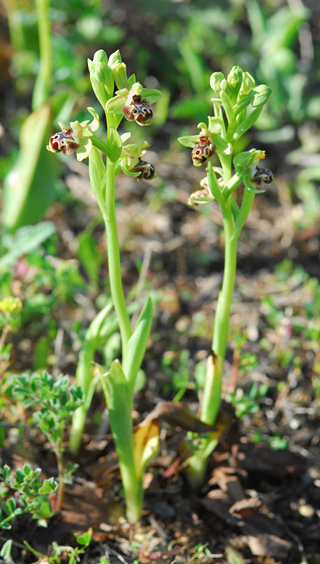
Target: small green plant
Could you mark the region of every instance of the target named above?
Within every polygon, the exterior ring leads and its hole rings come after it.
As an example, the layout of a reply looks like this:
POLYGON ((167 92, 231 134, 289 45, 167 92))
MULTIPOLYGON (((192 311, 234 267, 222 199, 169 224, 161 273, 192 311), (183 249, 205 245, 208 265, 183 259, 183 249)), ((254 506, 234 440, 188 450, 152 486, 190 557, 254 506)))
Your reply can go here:
POLYGON ((214 557, 210 549, 209 549, 207 544, 198 544, 193 548, 193 553, 190 559, 190 562, 193 562, 200 563, 204 561, 206 562, 209 561, 214 558, 214 557))
POLYGON ((262 430, 258 430, 251 438, 252 442, 263 443, 268 445, 274 450, 281 450, 287 448, 289 444, 289 440, 282 437, 278 433, 273 436, 269 436, 265 434, 262 430))
POLYGON ((82 405, 83 401, 83 393, 81 387, 75 384, 70 385, 68 377, 62 375, 55 379, 48 372, 44 371, 40 374, 34 373, 30 375, 25 374, 13 377, 13 393, 22 401, 25 408, 36 408, 32 415, 33 420, 45 435, 49 442, 57 460, 59 488, 57 498, 56 509, 61 510, 66 482, 70 483, 72 474, 77 468, 77 464, 67 463, 66 465, 63 454, 65 449, 64 444, 64 435, 67 424, 74 411, 82 405))
POLYGON ((231 402, 235 408, 236 416, 241 419, 242 418, 249 414, 253 414, 259 411, 260 407, 260 402, 266 395, 268 391, 269 387, 267 384, 262 384, 259 386, 256 382, 252 382, 249 386, 246 393, 242 388, 238 388, 230 394, 231 402))
MULTIPOLYGON (((273 176, 270 170, 259 167, 259 161, 265 157, 264 151, 254 149, 234 155, 236 144, 258 119, 271 93, 271 89, 265 85, 256 86, 253 77, 236 66, 232 68, 226 79, 222 72, 216 72, 211 75, 210 84, 213 94, 213 115, 208 117, 208 124, 202 122, 198 125, 200 133, 179 138, 181 144, 192 149, 193 165, 199 167, 206 163, 206 175, 200 184, 202 188, 190 196, 189 205, 196 205, 216 201, 221 209, 223 220, 225 251, 225 259, 222 289, 219 295, 213 330, 212 350, 208 356, 206 375, 201 406, 201 419, 205 424, 214 425, 218 415, 221 399, 223 367, 228 339, 230 311, 236 275, 237 247, 238 241, 254 201, 255 195, 262 191, 258 189, 262 182, 269 183, 273 181, 273 176), (234 197, 234 190, 244 183, 240 206, 234 197), (218 166, 211 163, 212 158, 218 158, 218 166)), ((197 488, 203 483, 206 471, 207 458, 218 443, 217 435, 213 434, 194 441, 194 454, 189 460, 188 477, 192 487, 197 488)), ((188 447, 193 446, 189 440, 188 447)))
POLYGON ((193 384, 189 382, 190 376, 190 370, 188 367, 188 361, 190 357, 190 352, 187 350, 183 350, 177 360, 170 350, 165 354, 162 360, 162 368, 164 372, 169 376, 171 380, 171 384, 166 386, 165 388, 173 388, 176 392, 176 393, 172 401, 176 402, 180 401, 183 396, 188 388, 194 388, 193 384))
POLYGON ((92 529, 89 529, 88 531, 80 535, 75 535, 77 544, 81 546, 77 547, 59 545, 55 542, 52 543, 52 550, 53 554, 52 556, 48 556, 39 552, 32 548, 28 542, 24 542, 25 546, 35 555, 40 558, 49 563, 58 564, 64 563, 71 564, 76 564, 80 560, 78 555, 84 554, 91 542, 92 536, 92 529))
MULTIPOLYGON (((123 117, 142 126, 151 125, 153 115, 150 105, 160 99, 161 94, 158 90, 144 88, 133 75, 128 78, 126 68, 118 51, 109 56, 100 49, 88 63, 92 88, 105 114, 107 129, 106 141, 94 135, 99 127, 99 116, 93 108, 88 108, 94 121, 72 122, 68 125, 59 123, 61 130, 50 138, 47 149, 53 153, 62 152, 67 156, 76 151, 79 162, 89 157, 89 174, 92 189, 103 217, 107 236, 109 281, 112 300, 121 337, 122 364, 117 359, 102 377, 102 385, 109 411, 110 423, 117 451, 125 495, 128 520, 134 523, 139 519, 142 507, 143 493, 142 480, 146 464, 158 449, 158 431, 152 423, 133 437, 132 412, 134 394, 139 384, 138 379, 139 370, 145 353, 152 323, 152 303, 149 297, 134 328, 131 327, 130 308, 126 301, 122 283, 119 244, 115 208, 115 180, 121 171, 140 180, 156 177, 154 166, 144 160, 145 148, 149 146, 148 142, 128 143, 130 132, 119 135, 118 129, 123 117)), ((74 415, 70 447, 75 454, 79 449, 86 413, 91 398, 93 374, 92 365, 96 348, 106 342, 110 332, 107 328, 108 308, 98 314, 97 318, 91 324, 86 336, 77 371, 77 378, 84 391, 85 406, 74 415)))
POLYGON ((41 468, 33 469, 29 464, 25 464, 21 469, 16 469, 15 476, 7 464, 3 466, 0 460, 0 480, 1 486, 0 491, 1 497, 6 499, 0 503, 0 527, 4 529, 11 529, 11 521, 20 515, 27 513, 31 513, 34 519, 37 519, 39 525, 46 526, 46 519, 53 515, 48 497, 57 491, 58 487, 58 483, 52 478, 40 480, 41 468), (10 493, 10 498, 6 495, 10 493))

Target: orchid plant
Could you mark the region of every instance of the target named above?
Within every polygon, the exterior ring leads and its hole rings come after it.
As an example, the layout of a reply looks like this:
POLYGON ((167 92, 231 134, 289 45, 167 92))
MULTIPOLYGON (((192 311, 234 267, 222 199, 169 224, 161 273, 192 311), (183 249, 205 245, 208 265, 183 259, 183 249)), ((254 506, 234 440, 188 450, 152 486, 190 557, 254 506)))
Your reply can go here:
MULTIPOLYGON (((223 221, 225 248, 225 259, 222 289, 219 294, 214 323, 212 345, 208 358, 202 400, 200 418, 202 422, 212 426, 216 424, 221 401, 223 369, 228 337, 230 310, 235 282, 238 240, 250 212, 256 194, 263 191, 258 189, 262 182, 269 184, 273 181, 272 172, 268 169, 260 167, 259 163, 265 156, 265 152, 254 149, 234 155, 236 143, 258 119, 271 93, 271 89, 265 85, 256 86, 253 77, 247 72, 243 72, 240 67, 234 66, 226 79, 222 72, 215 72, 211 75, 210 84, 213 94, 213 116, 208 116, 208 124, 202 123, 198 125, 200 130, 199 134, 178 138, 181 144, 192 149, 192 160, 195 167, 206 165, 206 175, 200 183, 200 189, 190 196, 189 204, 194 205, 217 201, 221 209, 223 221), (239 206, 233 195, 234 190, 243 183, 242 198, 239 206)), ((188 462, 187 473, 190 485, 197 490, 202 484, 205 477, 208 457, 219 441, 219 425, 217 431, 199 436, 194 434, 187 442, 192 454, 188 462)))
MULTIPOLYGON (((89 173, 91 186, 104 220, 107 238, 109 280, 112 300, 121 337, 122 359, 114 361, 110 369, 100 377, 109 412, 110 424, 118 456, 126 503, 126 512, 129 522, 134 523, 139 519, 142 507, 143 495, 142 481, 146 464, 157 453, 159 437, 158 428, 151 422, 133 433, 132 414, 134 394, 138 386, 137 377, 146 349, 152 322, 152 305, 150 297, 133 329, 122 285, 118 235, 115 208, 115 179, 122 170, 127 175, 135 177, 138 181, 156 178, 155 167, 144 159, 145 149, 150 145, 145 141, 129 144, 130 132, 119 136, 118 129, 123 118, 135 122, 140 126, 151 125, 153 113, 150 105, 161 98, 160 90, 144 88, 133 75, 128 78, 125 64, 118 50, 109 57, 100 49, 88 63, 92 88, 105 114, 107 129, 107 140, 95 136, 99 126, 99 116, 93 108, 87 108, 94 120, 80 123, 76 121, 66 125, 59 123, 61 131, 51 137, 47 149, 53 153, 60 152, 69 155, 75 152, 79 161, 89 158, 89 173)), ((108 304, 95 318, 88 329, 83 348, 80 354, 76 378, 83 390, 85 403, 75 413, 72 427, 70 447, 74 453, 78 452, 95 381, 93 377, 93 362, 96 349, 106 342, 109 333, 108 320, 111 308, 108 304)))

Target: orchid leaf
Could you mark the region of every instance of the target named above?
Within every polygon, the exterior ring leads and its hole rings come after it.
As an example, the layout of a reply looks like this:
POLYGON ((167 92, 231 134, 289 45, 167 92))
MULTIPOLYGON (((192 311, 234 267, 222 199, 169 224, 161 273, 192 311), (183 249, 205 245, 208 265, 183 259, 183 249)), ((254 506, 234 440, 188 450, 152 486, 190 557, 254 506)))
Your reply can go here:
POLYGON ((4 182, 3 193, 2 223, 6 229, 13 231, 22 226, 36 223, 42 216, 53 200, 55 187, 55 180, 59 171, 59 164, 57 159, 53 159, 46 149, 47 140, 50 136, 52 119, 51 106, 47 103, 30 114, 22 126, 20 134, 20 149, 17 162, 9 173, 4 182))
POLYGON ((133 333, 128 342, 126 353, 123 362, 123 371, 128 383, 131 396, 134 392, 136 378, 146 351, 148 341, 150 334, 152 323, 152 302, 150 297, 140 315, 133 333))

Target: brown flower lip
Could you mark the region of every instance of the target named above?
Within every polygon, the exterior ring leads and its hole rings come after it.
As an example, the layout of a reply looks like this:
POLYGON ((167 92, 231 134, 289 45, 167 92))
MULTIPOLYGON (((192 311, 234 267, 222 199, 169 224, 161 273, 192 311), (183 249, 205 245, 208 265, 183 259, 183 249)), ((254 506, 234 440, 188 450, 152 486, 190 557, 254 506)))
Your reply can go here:
POLYGON ((262 182, 269 184, 274 181, 273 172, 269 169, 258 167, 256 167, 256 171, 252 179, 253 182, 258 186, 260 186, 262 182))
POLYGON ((136 177, 139 182, 143 179, 147 180, 151 180, 155 175, 155 169, 154 165, 143 160, 139 157, 139 161, 138 162, 131 170, 131 172, 140 172, 139 176, 136 177))
POLYGON ((192 161, 195 166, 200 166, 210 158, 215 152, 216 148, 211 142, 208 136, 200 136, 199 141, 192 150, 192 161))
POLYGON ((140 125, 148 125, 152 123, 153 113, 149 105, 146 100, 142 100, 140 95, 133 95, 131 100, 127 101, 123 108, 124 116, 130 121, 135 121, 140 125))
POLYGON ((56 133, 51 137, 49 141, 49 145, 51 152, 55 153, 62 152, 66 155, 70 155, 80 147, 79 143, 76 142, 72 136, 72 131, 71 127, 66 131, 61 131, 56 133))

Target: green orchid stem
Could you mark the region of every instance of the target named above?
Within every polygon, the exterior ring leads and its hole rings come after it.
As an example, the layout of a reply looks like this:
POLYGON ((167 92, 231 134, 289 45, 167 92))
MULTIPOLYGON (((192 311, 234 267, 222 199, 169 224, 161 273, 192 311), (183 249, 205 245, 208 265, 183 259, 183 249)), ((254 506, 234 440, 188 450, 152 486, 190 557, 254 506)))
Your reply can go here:
POLYGON ((212 381, 206 378, 206 384, 204 389, 202 410, 200 419, 210 425, 214 425, 220 407, 221 397, 223 363, 226 351, 228 336, 230 311, 235 282, 237 258, 237 240, 233 239, 233 223, 231 211, 225 209, 223 212, 223 219, 225 238, 225 259, 222 290, 219 295, 214 323, 212 347, 213 353, 221 359, 221 362, 216 365, 212 381))
POLYGON ((38 18, 39 41, 40 53, 40 67, 34 88, 32 103, 32 109, 34 110, 43 105, 49 99, 51 85, 52 65, 51 33, 50 26, 50 21, 48 15, 49 4, 50 4, 49 0, 36 0, 36 6, 38 18))
MULTIPOLYGON (((226 351, 229 327, 229 323, 230 311, 235 282, 237 258, 237 239, 233 239, 233 220, 230 206, 226 206, 222 211, 225 237, 225 259, 223 281, 222 289, 219 295, 213 330, 212 355, 208 360, 207 371, 200 417, 202 421, 210 425, 215 425, 221 402, 223 366, 226 351)), ((217 445, 220 439, 213 440, 210 438, 204 442, 203 448, 198 449, 189 461, 188 468, 188 481, 190 485, 194 490, 198 490, 204 482, 207 468, 207 458, 217 445)))
POLYGON ((122 345, 122 355, 124 359, 128 341, 132 334, 130 319, 127 310, 123 289, 121 273, 120 252, 119 247, 118 234, 115 210, 115 164, 108 159, 107 160, 106 189, 106 205, 108 212, 108 218, 105 218, 105 223, 107 238, 109 275, 111 294, 120 329, 122 345))
MULTIPOLYGON (((233 219, 231 197, 227 200, 226 204, 222 209, 225 240, 225 257, 222 289, 219 295, 213 329, 212 354, 208 360, 206 377, 200 419, 210 425, 215 425, 221 402, 223 370, 228 338, 230 311, 235 284, 237 260, 237 243, 242 228, 253 204, 254 195, 246 189, 239 216, 242 215, 241 227, 237 228, 233 219)), ((208 438, 201 449, 197 450, 194 455, 190 458, 188 466, 188 481, 192 488, 196 490, 200 488, 205 479, 207 467, 207 458, 218 444, 219 439, 208 438)))

